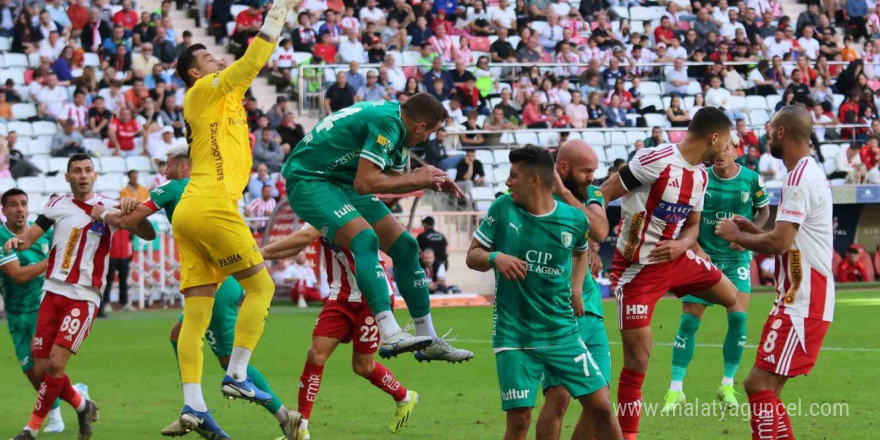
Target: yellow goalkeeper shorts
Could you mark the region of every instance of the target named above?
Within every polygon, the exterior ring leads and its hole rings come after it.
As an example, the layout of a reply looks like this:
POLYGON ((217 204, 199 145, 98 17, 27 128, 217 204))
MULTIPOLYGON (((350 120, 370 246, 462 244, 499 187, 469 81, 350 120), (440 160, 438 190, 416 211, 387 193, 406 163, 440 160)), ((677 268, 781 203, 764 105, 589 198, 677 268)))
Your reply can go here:
POLYGON ((259 248, 250 230, 238 212, 236 201, 231 199, 195 197, 182 198, 175 208, 172 223, 173 234, 178 247, 181 266, 181 290, 196 286, 220 283, 228 276, 264 262, 259 248))

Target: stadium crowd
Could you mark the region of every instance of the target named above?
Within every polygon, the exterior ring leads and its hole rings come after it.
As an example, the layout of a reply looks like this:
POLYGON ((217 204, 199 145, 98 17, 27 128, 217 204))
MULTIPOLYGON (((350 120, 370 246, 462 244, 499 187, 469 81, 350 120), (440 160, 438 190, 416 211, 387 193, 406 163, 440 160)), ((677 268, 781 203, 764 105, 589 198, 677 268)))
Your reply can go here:
MULTIPOLYGON (((419 161, 447 169, 472 197, 461 209, 482 209, 500 188, 508 165, 485 148, 501 145, 534 143, 552 148, 573 137, 582 137, 599 150, 603 176, 612 174, 638 149, 678 140, 694 113, 703 106, 721 107, 736 123, 741 164, 760 172, 770 185, 785 178, 785 167, 766 150, 766 124, 775 109, 792 102, 802 102, 814 112, 814 153, 834 183, 880 183, 880 121, 877 117, 880 89, 880 7, 865 0, 813 3, 798 17, 787 16, 775 0, 697 2, 611 1, 519 0, 365 1, 307 0, 288 19, 288 27, 265 73, 284 93, 270 104, 250 96, 245 103, 255 170, 240 208, 258 232, 285 190, 279 167, 309 128, 297 123, 288 98, 320 97, 319 110, 329 114, 359 101, 404 100, 418 92, 428 92, 443 102, 451 117, 436 136, 413 150, 419 161), (305 96, 297 96, 297 81, 304 81, 305 96), (552 133, 534 133, 523 129, 558 129, 552 133), (612 133, 608 129, 629 127, 637 131, 612 133), (863 125, 857 128, 835 128, 842 123, 863 125)), ((178 54, 197 40, 192 31, 176 29, 170 15, 173 7, 196 6, 199 22, 238 56, 259 28, 267 8, 259 2, 236 4, 228 0, 198 0, 190 5, 164 0, 157 10, 138 9, 131 0, 1 1, 0 6, 0 49, 2 53, 0 121, 5 129, 0 148, 0 188, 33 185, 32 213, 59 187, 60 160, 82 151, 101 158, 99 188, 112 196, 132 189, 138 198, 165 181, 163 163, 167 149, 186 142, 182 107, 185 85, 173 70, 178 54)), ((127 272, 125 245, 114 254, 120 274, 127 272)), ((438 251, 422 264, 446 263, 438 251)))

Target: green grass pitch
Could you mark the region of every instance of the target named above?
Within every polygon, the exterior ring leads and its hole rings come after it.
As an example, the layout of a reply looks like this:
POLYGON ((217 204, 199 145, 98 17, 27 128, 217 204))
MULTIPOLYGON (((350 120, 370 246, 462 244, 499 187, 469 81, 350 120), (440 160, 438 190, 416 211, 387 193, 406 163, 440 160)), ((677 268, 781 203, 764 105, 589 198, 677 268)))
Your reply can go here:
MULTIPOLYGON (((177 417, 182 401, 175 361, 167 336, 179 310, 130 313, 118 312, 95 323, 92 334, 69 366, 71 381, 87 383, 102 412, 93 439, 158 439, 160 429, 177 417)), ((384 362, 406 387, 419 391, 422 400, 405 430, 395 436, 400 439, 499 439, 503 435, 504 423, 491 348, 492 313, 489 307, 434 310, 434 321, 441 332, 452 327, 459 336, 455 344, 475 351, 476 359, 464 364, 419 364, 409 355, 384 362)), ((790 381, 782 398, 788 403, 801 400, 805 413, 813 403, 846 403, 849 416, 827 417, 802 414, 791 418, 798 439, 876 439, 880 421, 876 375, 880 360, 880 344, 876 318, 880 310, 880 291, 839 292, 836 314, 813 374, 790 381)), ((310 425, 312 439, 389 439, 388 427, 394 406, 390 398, 350 371, 350 346, 342 346, 329 361, 310 425)), ((272 309, 262 341, 251 362, 261 369, 288 406, 295 408, 297 386, 318 309, 299 310, 280 303, 272 309)), ((235 439, 273 439, 281 434, 274 418, 258 406, 223 399, 218 391, 222 373, 213 355, 206 351, 204 386, 206 399, 222 427, 235 439)), ((749 439, 749 423, 741 417, 699 415, 670 417, 642 416, 640 439, 749 439)), ((721 348, 726 326, 722 308, 715 307, 708 311, 697 337, 698 347, 684 388, 689 400, 711 401, 722 373, 721 348)), ((20 371, 6 330, 0 338, 0 376, 6 378, 0 406, 0 439, 13 437, 27 421, 34 401, 34 393, 20 371)), ((658 304, 653 321, 655 344, 644 389, 645 404, 660 403, 668 386, 673 335, 679 322, 681 307, 678 300, 663 300, 658 304)), ((737 378, 737 389, 742 393, 742 383, 755 359, 755 346, 773 297, 756 293, 749 308, 749 345, 737 378)), ((616 306, 606 301, 607 326, 612 348, 612 397, 621 365, 620 337, 616 327, 616 306)), ((40 434, 40 439, 76 439, 76 419, 72 410, 63 404, 62 409, 68 429, 62 434, 40 434)), ((574 403, 567 414, 562 438, 568 439, 580 408, 574 403)), ((398 320, 405 321, 407 313, 398 311, 398 320)))

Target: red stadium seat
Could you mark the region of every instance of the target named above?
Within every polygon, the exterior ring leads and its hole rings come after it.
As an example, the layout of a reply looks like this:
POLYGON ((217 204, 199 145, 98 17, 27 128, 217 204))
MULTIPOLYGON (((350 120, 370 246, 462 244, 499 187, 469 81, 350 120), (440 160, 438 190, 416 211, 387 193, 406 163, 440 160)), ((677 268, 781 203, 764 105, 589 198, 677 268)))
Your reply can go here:
POLYGON ((686 31, 690 30, 691 27, 690 22, 684 20, 680 20, 678 24, 678 28, 681 30, 686 32, 686 31))
POLYGON ((674 130, 676 131, 668 131, 667 134, 670 143, 676 143, 680 142, 684 139, 686 135, 686 131, 678 130, 674 130))
POLYGON ((842 256, 835 251, 833 252, 832 265, 832 273, 836 275, 837 271, 837 269, 842 260, 842 256))
POLYGON ((470 38, 470 47, 472 51, 489 52, 491 44, 487 37, 479 36, 475 36, 470 38))

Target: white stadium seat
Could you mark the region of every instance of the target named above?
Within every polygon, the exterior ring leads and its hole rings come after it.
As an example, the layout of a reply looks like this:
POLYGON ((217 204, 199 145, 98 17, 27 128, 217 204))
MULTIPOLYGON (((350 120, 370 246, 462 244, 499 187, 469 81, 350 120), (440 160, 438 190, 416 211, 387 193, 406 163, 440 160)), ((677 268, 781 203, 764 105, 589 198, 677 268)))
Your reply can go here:
POLYGON ((124 173, 128 170, 125 159, 121 157, 104 157, 100 159, 102 172, 107 173, 124 173))
POLYGON ((148 157, 144 156, 132 156, 125 159, 128 170, 136 170, 142 172, 153 172, 153 163, 148 157))
POLYGON ((53 158, 55 157, 49 159, 49 171, 51 172, 60 171, 62 175, 67 169, 68 158, 53 158))
POLYGON ((541 132, 543 133, 538 133, 539 143, 542 146, 546 148, 552 148, 558 145, 560 140, 560 136, 558 132, 541 132))
POLYGON ((105 193, 112 191, 118 191, 125 186, 127 180, 124 174, 118 173, 113 173, 109 174, 104 174, 97 179, 95 186, 96 190, 105 193))
POLYGON ((836 144, 821 144, 820 149, 822 155, 826 161, 837 156, 840 146, 836 144))
POLYGON ((66 193, 70 191, 70 185, 65 179, 64 175, 58 175, 46 178, 46 192, 52 194, 57 194, 66 193))
POLYGON ((25 191, 29 194, 38 194, 45 193, 45 177, 41 176, 36 177, 24 177, 17 179, 17 187, 25 191))
POLYGON ((581 131, 582 139, 594 148, 606 145, 609 145, 605 137, 604 133, 597 131, 581 131))
POLYGON ((16 182, 14 179, 10 178, 4 178, 0 179, 0 193, 4 193, 8 190, 15 187, 16 186, 16 182))
POLYGON ((29 150, 30 154, 35 155, 49 155, 51 151, 51 144, 52 136, 40 136, 32 139, 29 144, 29 150))
POLYGON ((497 149, 492 151, 493 159, 493 163, 497 165, 510 164, 509 157, 510 150, 504 149, 497 149))
POLYGON ((525 146, 527 144, 539 145, 538 137, 536 133, 530 132, 532 133, 515 133, 516 143, 521 146, 525 146))
POLYGON ((475 151, 475 158, 479 160, 484 165, 491 165, 495 163, 493 155, 493 151, 488 150, 484 149, 479 149, 475 151))
POLYGON ((28 59, 26 55, 21 53, 15 53, 7 52, 3 54, 4 63, 5 67, 13 67, 28 68, 28 59))
POLYGON ((36 156, 32 156, 29 160, 30 162, 44 173, 49 173, 49 157, 44 155, 38 155, 36 156))
POLYGON ((44 197, 41 193, 32 193, 28 192, 28 208, 31 215, 37 215, 42 212, 42 211, 49 199, 44 197))
POLYGON ((655 114, 649 113, 644 115, 643 115, 646 121, 647 125, 651 127, 655 127, 655 126, 664 128, 669 126, 669 122, 666 116, 662 114, 655 114))
POLYGON ((37 108, 34 104, 24 103, 16 103, 12 105, 12 114, 15 119, 23 119, 21 120, 32 118, 38 116, 37 108))
POLYGON ((501 183, 506 181, 509 176, 511 167, 508 165, 504 165, 502 166, 498 166, 494 168, 493 173, 493 181, 497 183, 501 183))
POLYGON ((749 110, 768 110, 767 102, 766 98, 762 96, 747 96, 746 99, 749 110))
POLYGON ((627 140, 626 145, 634 145, 637 140, 643 140, 650 136, 644 131, 627 131, 626 136, 627 140))
POLYGON ((31 123, 27 122, 17 121, 11 121, 7 123, 7 129, 9 132, 14 131, 20 136, 33 136, 33 132, 32 128, 31 123))
POLYGON ((655 82, 647 81, 643 81, 638 90, 642 95, 661 95, 662 93, 661 88, 659 83, 655 82))
POLYGON ((38 121, 32 123, 33 136, 53 136, 57 131, 57 124, 54 122, 42 121, 38 121))
POLYGON ((83 147, 87 150, 91 152, 100 153, 106 151, 106 145, 104 141, 100 139, 94 138, 85 138, 83 141, 83 147))
POLYGON ((609 161, 613 161, 617 159, 622 159, 627 160, 628 154, 626 147, 622 145, 614 145, 606 148, 606 155, 609 161))
POLYGON ((627 144, 627 138, 625 133, 621 131, 613 131, 609 132, 605 132, 608 137, 608 145, 623 145, 627 144))
POLYGON ((492 188, 484 186, 475 186, 471 193, 473 200, 477 201, 484 200, 494 200, 494 193, 492 188))
POLYGON ((770 95, 766 97, 767 105, 768 108, 771 112, 776 110, 775 109, 777 103, 781 101, 781 97, 778 95, 770 95))

